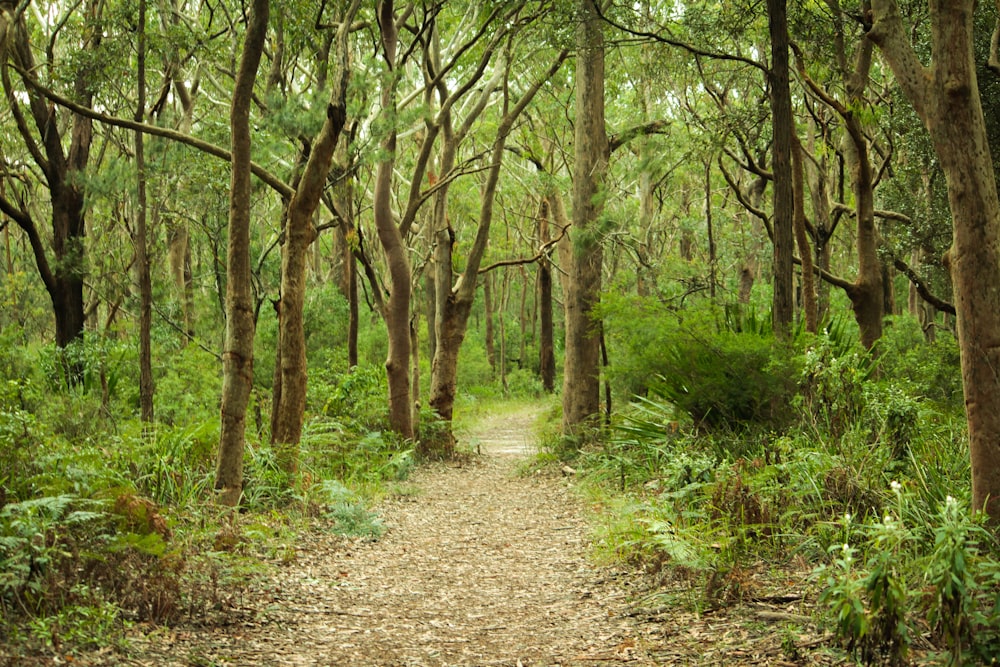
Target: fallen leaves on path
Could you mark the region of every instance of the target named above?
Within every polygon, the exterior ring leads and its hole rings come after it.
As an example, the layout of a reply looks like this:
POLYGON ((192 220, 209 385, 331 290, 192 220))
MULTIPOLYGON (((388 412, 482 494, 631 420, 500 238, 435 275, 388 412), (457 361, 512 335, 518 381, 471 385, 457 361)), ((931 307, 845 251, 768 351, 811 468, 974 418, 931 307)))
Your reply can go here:
POLYGON ((639 603, 650 596, 648 586, 633 573, 595 566, 588 558, 588 526, 567 478, 557 474, 518 475, 516 470, 529 440, 530 424, 527 414, 492 419, 473 439, 483 454, 465 462, 422 467, 411 479, 419 492, 385 501, 378 510, 389 531, 378 542, 354 541, 319 532, 304 535, 288 563, 252 587, 240 619, 230 624, 160 630, 134 640, 125 664, 168 666, 272 665, 456 666, 657 665, 821 664, 819 655, 799 656, 797 647, 815 640, 774 631, 775 625, 720 614, 699 616, 682 607, 650 610, 639 603))

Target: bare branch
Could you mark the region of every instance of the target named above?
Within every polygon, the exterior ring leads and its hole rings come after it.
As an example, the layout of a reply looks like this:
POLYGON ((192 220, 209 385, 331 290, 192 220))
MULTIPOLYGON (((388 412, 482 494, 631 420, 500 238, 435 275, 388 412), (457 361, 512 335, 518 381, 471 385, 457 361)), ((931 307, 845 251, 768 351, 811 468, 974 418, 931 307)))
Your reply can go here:
POLYGON ((548 256, 551 251, 565 235, 571 225, 562 226, 560 233, 556 238, 552 239, 541 246, 536 254, 529 258, 525 258, 502 260, 487 266, 479 269, 478 273, 481 275, 501 267, 525 265, 535 263, 548 256))
POLYGON ((893 264, 896 269, 904 274, 911 282, 917 290, 918 294, 927 302, 940 311, 954 315, 956 314, 955 305, 940 298, 931 293, 929 288, 917 273, 900 258, 893 256, 893 264))

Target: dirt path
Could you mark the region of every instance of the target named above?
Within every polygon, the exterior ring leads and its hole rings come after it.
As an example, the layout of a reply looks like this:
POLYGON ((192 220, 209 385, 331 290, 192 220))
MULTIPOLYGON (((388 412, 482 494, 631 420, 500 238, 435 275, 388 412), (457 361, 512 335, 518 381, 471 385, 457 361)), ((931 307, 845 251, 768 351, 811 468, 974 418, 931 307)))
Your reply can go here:
POLYGON ((483 454, 465 465, 437 465, 420 469, 412 480, 421 490, 415 495, 386 501, 379 509, 389 532, 376 543, 356 543, 346 551, 342 541, 321 539, 302 547, 295 560, 269 583, 270 607, 261 620, 227 628, 174 633, 158 656, 155 644, 144 648, 149 664, 198 665, 371 665, 412 667, 437 665, 651 665, 629 616, 626 595, 616 588, 613 573, 595 568, 587 559, 587 532, 580 505, 564 479, 548 475, 518 476, 517 466, 531 448, 531 411, 486 418, 469 439, 483 454))

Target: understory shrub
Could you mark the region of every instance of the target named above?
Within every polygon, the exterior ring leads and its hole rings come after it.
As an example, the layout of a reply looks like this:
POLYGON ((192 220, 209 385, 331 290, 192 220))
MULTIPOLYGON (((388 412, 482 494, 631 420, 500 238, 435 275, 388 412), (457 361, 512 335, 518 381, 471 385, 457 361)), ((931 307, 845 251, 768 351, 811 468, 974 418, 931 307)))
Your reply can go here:
MULTIPOLYGON (((873 355, 859 349, 836 321, 818 335, 796 337, 797 358, 791 365, 792 386, 783 405, 787 421, 722 420, 706 429, 706 423, 677 418, 699 414, 679 388, 704 386, 711 397, 713 383, 674 382, 671 389, 637 398, 602 441, 585 449, 575 464, 585 471, 584 484, 602 511, 596 544, 607 556, 638 563, 665 582, 688 591, 694 606, 721 606, 755 594, 755 588, 775 570, 813 571, 814 598, 831 620, 844 649, 862 664, 909 665, 916 650, 943 664, 995 664, 1000 658, 1000 550, 994 533, 969 512, 969 462, 964 417, 941 393, 933 398, 890 370, 920 358, 921 341, 912 341, 913 351, 893 343, 873 355), (925 650, 929 639, 938 652, 925 650)), ((721 359, 719 339, 758 330, 751 319, 750 324, 712 329, 712 359, 721 359)), ((674 358, 661 350, 672 339, 663 336, 637 352, 657 364, 674 358)), ((936 362, 932 354, 922 372, 933 378, 957 371, 949 358, 936 362)), ((653 339, 669 327, 646 322, 635 325, 653 339)), ((716 393, 727 406, 741 405, 738 391, 716 393)), ((740 343, 739 355, 755 348, 740 343)), ((934 345, 948 346, 942 333, 934 345)))
POLYGON ((602 306, 606 332, 618 352, 608 373, 617 386, 630 395, 653 396, 672 405, 701 429, 738 428, 756 424, 781 426, 789 415, 785 408, 795 389, 795 363, 791 349, 775 340, 769 326, 754 314, 704 305, 679 312, 651 298, 617 298, 608 299, 602 306))

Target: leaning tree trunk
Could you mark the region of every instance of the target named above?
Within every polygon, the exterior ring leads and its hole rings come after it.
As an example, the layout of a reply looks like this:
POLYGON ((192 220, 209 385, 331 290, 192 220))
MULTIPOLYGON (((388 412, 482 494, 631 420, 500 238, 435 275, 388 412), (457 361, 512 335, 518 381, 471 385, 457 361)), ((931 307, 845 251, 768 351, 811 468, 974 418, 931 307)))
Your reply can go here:
POLYGON ((309 156, 295 192, 288 205, 286 240, 282 253, 281 294, 279 313, 279 347, 278 354, 281 372, 280 397, 275 403, 271 441, 276 446, 279 466, 286 472, 296 472, 298 465, 298 448, 301 437, 306 403, 307 373, 303 311, 304 307, 309 248, 317 236, 312 220, 324 190, 337 145, 347 117, 346 91, 349 76, 348 33, 361 0, 355 0, 338 27, 336 41, 337 47, 336 74, 327 107, 325 121, 310 149, 309 156))
POLYGON ((562 429, 565 435, 577 435, 587 427, 596 425, 600 407, 600 343, 599 328, 593 320, 593 311, 599 303, 602 272, 602 246, 595 229, 603 208, 602 191, 609 153, 605 122, 604 87, 604 41, 601 22, 593 0, 580 0, 579 6, 582 18, 577 29, 575 156, 573 198, 574 239, 565 294, 565 344, 562 429))
POLYGON ((995 526, 1000 524, 1000 382, 995 369, 1000 368, 1000 202, 977 81, 973 42, 974 0, 929 0, 933 55, 930 66, 924 66, 915 54, 895 0, 872 0, 875 22, 868 36, 880 47, 902 88, 929 132, 946 179, 953 224, 953 244, 949 254, 954 289, 963 382, 970 444, 973 508, 986 511, 995 526))
MULTIPOLYGON (((430 404, 437 414, 448 423, 452 420, 457 381, 457 365, 460 348, 467 330, 468 320, 477 289, 480 267, 488 245, 499 178, 507 139, 516 121, 541 87, 560 67, 567 54, 562 51, 550 66, 549 70, 524 93, 513 108, 509 108, 508 91, 504 88, 503 112, 491 150, 490 166, 482 193, 478 228, 474 240, 466 258, 466 265, 461 277, 452 284, 451 272, 453 245, 450 228, 444 223, 439 234, 435 248, 436 279, 438 292, 435 325, 437 332, 437 345, 432 365, 430 404)), ((427 443, 438 448, 433 455, 450 456, 454 446, 454 439, 449 430, 448 437, 437 443, 427 443)), ((501 376, 503 380, 506 357, 503 348, 504 339, 501 319, 501 351, 499 358, 501 376)))
POLYGON ((250 258, 251 140, 249 117, 255 79, 265 43, 269 13, 269 0, 254 0, 234 90, 231 112, 232 158, 227 267, 226 310, 227 318, 223 366, 220 444, 217 461, 215 484, 219 503, 236 507, 242 494, 243 464, 246 412, 253 381, 253 343, 255 331, 250 258))

